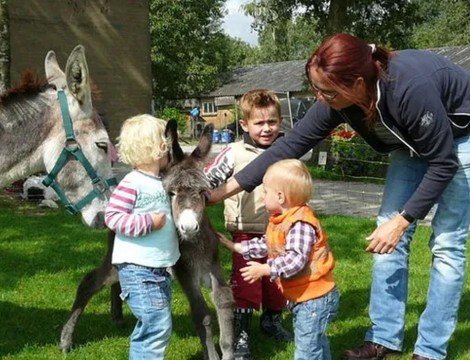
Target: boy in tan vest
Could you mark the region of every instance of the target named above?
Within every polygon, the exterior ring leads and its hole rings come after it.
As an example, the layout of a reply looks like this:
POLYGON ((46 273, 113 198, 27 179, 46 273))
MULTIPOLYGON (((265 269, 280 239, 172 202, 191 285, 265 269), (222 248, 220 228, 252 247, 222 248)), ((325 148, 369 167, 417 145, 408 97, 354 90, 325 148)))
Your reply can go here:
MULTIPOLYGON (((204 169, 213 189, 224 183, 272 144, 279 137, 281 118, 281 112, 279 99, 273 92, 263 89, 258 89, 247 92, 241 99, 242 118, 240 124, 244 131, 243 140, 230 144, 204 169)), ((260 321, 261 329, 270 336, 282 341, 293 341, 293 336, 281 326, 281 314, 286 305, 286 300, 276 284, 265 278, 249 283, 242 278, 240 269, 246 266, 246 260, 240 255, 232 252, 232 263, 231 286, 235 300, 234 316, 235 328, 235 360, 250 360, 250 329, 253 310, 259 310, 261 304, 263 310, 260 321)), ((261 186, 250 193, 242 192, 225 200, 224 207, 225 226, 236 243, 263 235, 267 226, 268 216, 263 203, 263 190, 261 186)), ((267 257, 256 259, 259 263, 265 264, 267 257)))

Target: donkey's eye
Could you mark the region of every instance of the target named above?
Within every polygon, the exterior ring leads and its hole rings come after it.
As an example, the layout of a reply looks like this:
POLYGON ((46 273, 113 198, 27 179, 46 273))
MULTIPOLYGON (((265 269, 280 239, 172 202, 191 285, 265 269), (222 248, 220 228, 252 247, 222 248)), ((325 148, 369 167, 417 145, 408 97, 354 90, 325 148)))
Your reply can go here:
POLYGON ((175 193, 171 191, 168 191, 168 195, 171 197, 175 195, 175 193))
POLYGON ((105 151, 106 155, 108 152, 108 143, 106 142, 97 142, 95 143, 97 147, 104 151, 105 151))

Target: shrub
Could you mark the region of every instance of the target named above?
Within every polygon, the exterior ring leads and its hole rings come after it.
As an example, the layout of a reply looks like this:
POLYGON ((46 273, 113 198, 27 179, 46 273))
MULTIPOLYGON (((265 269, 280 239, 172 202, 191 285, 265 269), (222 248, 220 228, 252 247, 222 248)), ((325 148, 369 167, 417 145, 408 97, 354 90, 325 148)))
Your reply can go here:
POLYGON ((165 120, 168 120, 173 119, 177 121, 179 134, 180 133, 184 133, 187 127, 187 117, 178 110, 179 109, 167 107, 157 113, 157 116, 165 120))

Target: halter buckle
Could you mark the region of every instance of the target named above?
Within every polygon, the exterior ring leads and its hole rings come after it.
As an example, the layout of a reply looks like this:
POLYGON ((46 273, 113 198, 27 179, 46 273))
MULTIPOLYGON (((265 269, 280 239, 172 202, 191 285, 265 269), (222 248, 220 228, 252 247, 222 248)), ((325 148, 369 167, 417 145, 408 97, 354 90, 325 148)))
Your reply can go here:
POLYGON ((97 178, 99 179, 95 182, 93 184, 94 189, 98 191, 101 195, 102 194, 108 190, 109 188, 108 184, 100 178, 97 178))
POLYGON ((78 143, 75 139, 68 139, 65 141, 64 148, 65 150, 70 153, 74 153, 78 151, 80 149, 80 145, 78 143))

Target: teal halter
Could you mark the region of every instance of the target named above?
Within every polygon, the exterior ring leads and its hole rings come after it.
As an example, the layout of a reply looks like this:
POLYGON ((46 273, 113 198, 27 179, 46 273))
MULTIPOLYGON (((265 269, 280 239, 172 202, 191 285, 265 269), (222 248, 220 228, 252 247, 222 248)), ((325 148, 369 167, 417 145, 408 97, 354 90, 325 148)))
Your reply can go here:
POLYGON ((112 186, 117 185, 117 181, 115 177, 105 180, 98 176, 90 163, 87 159, 76 140, 70 115, 67 103, 67 98, 62 89, 58 93, 58 98, 60 105, 63 122, 66 138, 65 144, 60 155, 53 168, 42 181, 43 185, 47 187, 51 186, 57 194, 64 205, 66 210, 70 215, 74 215, 95 198, 107 191, 112 186), (93 190, 80 200, 74 204, 70 202, 62 188, 55 179, 60 171, 71 158, 71 156, 75 157, 82 165, 91 179, 93 186, 93 190))

